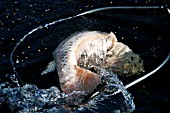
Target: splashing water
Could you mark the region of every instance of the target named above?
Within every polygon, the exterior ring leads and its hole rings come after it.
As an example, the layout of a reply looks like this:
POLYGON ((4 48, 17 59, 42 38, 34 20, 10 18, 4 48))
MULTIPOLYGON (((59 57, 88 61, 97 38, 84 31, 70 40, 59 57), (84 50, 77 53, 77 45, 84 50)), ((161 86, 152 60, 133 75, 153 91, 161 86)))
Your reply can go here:
MULTIPOLYGON (((37 86, 29 84, 22 86, 24 87, 20 87, 8 88, 0 89, 1 98, 0 99, 0 109, 4 104, 8 104, 8 108, 12 111, 23 112, 43 112, 47 111, 50 112, 54 111, 57 112, 61 112, 63 113, 68 111, 71 109, 74 111, 83 111, 86 109, 95 112, 96 109, 99 109, 98 105, 103 104, 101 105, 105 105, 106 104, 102 101, 113 98, 112 96, 116 90, 120 90, 122 93, 124 98, 122 102, 124 103, 120 103, 120 104, 113 100, 112 101, 118 105, 122 108, 114 109, 115 113, 116 111, 123 112, 131 112, 135 109, 135 105, 133 101, 133 99, 131 95, 124 87, 122 82, 118 79, 117 74, 112 74, 114 73, 109 72, 102 68, 96 67, 97 71, 102 77, 102 84, 105 84, 100 90, 87 99, 88 100, 81 105, 75 106, 68 106, 66 102, 65 103, 65 99, 68 96, 64 93, 60 92, 60 90, 54 86, 48 89, 38 89, 37 86)), ((112 104, 109 105, 112 106, 112 104)))
MULTIPOLYGON (((106 99, 107 98, 111 96, 116 94, 115 92, 115 88, 120 92, 122 92, 122 94, 125 99, 124 104, 126 107, 125 106, 126 110, 123 112, 133 112, 131 111, 135 110, 135 105, 133 101, 133 97, 131 95, 126 89, 123 84, 119 79, 117 75, 118 74, 111 73, 113 72, 108 72, 108 71, 104 69, 99 67, 95 67, 96 70, 99 75, 102 76, 103 83, 106 83, 104 91, 106 93, 103 95, 106 99), (109 95, 106 94, 109 93, 109 95)), ((97 98, 97 102, 98 101, 101 99, 97 98)))
MULTIPOLYGON (((67 104, 64 102, 65 94, 60 92, 57 87, 52 87, 48 89, 39 89, 34 85, 26 84, 22 88, 18 81, 22 82, 19 78, 18 74, 17 74, 13 59, 14 53, 19 45, 25 40, 25 38, 38 30, 55 24, 63 21, 71 19, 88 14, 103 10, 106 10, 106 8, 102 8, 100 9, 94 10, 86 12, 70 17, 58 20, 52 22, 38 27, 32 30, 28 33, 22 38, 20 40, 16 45, 10 55, 10 61, 12 65, 14 73, 16 74, 10 75, 8 75, 9 78, 20 87, 10 88, 6 88, 2 89, 3 86, 8 84, 4 83, 0 83, 0 95, 1 93, 0 102, 0 108, 5 105, 8 104, 9 109, 13 111, 20 112, 67 112, 65 108, 62 106, 67 104)), ((106 100, 112 97, 112 95, 116 95, 115 91, 117 90, 117 92, 122 92, 122 94, 125 100, 123 102, 125 106, 122 108, 124 108, 123 112, 132 112, 135 108, 135 107, 132 96, 131 95, 126 89, 123 85, 123 83, 118 79, 117 75, 109 72, 101 68, 97 67, 97 70, 99 74, 103 77, 103 83, 104 83, 108 84, 106 85, 100 90, 90 97, 87 102, 86 101, 87 107, 86 105, 76 108, 80 111, 83 111, 85 108, 90 109, 99 109, 98 104, 102 103, 102 101, 106 100)), ((116 111, 121 112, 120 108, 115 110, 116 113, 116 111)), ((107 9, 114 9, 114 7, 111 7, 107 9)), ((19 63, 18 59, 17 61, 16 59, 16 63, 19 63)), ((155 8, 159 8, 161 7, 157 7, 155 8)))
POLYGON ((55 108, 56 112, 63 110, 62 109, 62 107, 57 103, 63 104, 61 103, 65 103, 60 100, 63 96, 61 92, 60 94, 59 91, 56 87, 52 87, 48 89, 38 89, 37 86, 28 84, 22 87, 8 88, 0 89, 1 96, 0 101, 0 109, 3 105, 4 104, 8 104, 8 107, 6 107, 12 111, 23 112, 34 112, 41 111, 45 112, 48 107, 48 111, 53 111, 55 108))

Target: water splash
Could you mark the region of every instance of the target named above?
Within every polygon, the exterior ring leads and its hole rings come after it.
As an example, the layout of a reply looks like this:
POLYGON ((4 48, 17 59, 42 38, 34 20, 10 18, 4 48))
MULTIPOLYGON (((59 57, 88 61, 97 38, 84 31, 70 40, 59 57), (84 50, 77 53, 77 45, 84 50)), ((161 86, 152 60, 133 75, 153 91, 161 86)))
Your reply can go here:
POLYGON ((0 99, 0 108, 2 108, 3 104, 8 104, 8 107, 4 108, 7 109, 7 108, 12 111, 22 112, 38 112, 47 111, 47 108, 49 112, 50 111, 55 109, 56 111, 56 112, 64 110, 61 106, 61 105, 65 102, 61 99, 64 98, 64 94, 62 93, 58 93, 60 92, 57 87, 52 87, 48 89, 38 89, 37 86, 28 84, 22 87, 8 88, 0 89, 1 96, 0 99))
POLYGON ((95 108, 96 109, 100 110, 99 105, 105 105, 104 101, 108 99, 110 99, 115 103, 120 106, 116 110, 115 104, 113 108, 111 103, 110 105, 112 110, 116 112, 117 110, 121 112, 132 112, 135 108, 134 101, 133 103, 133 98, 129 92, 125 89, 122 82, 118 79, 117 75, 110 72, 102 68, 97 67, 97 73, 99 73, 102 77, 102 84, 104 84, 105 85, 101 87, 103 88, 97 92, 85 101, 83 105, 74 106, 70 106, 66 103, 65 99, 69 96, 64 93, 60 92, 60 90, 56 87, 52 87, 48 89, 41 89, 37 88, 37 86, 29 84, 25 85, 22 87, 7 88, 1 89, 0 90, 1 97, 0 98, 0 108, 5 104, 7 104, 7 108, 12 111, 23 112, 43 112, 47 111, 50 112, 56 110, 56 112, 62 112, 62 113, 71 111, 70 110, 71 108, 72 112, 80 111, 83 112, 85 109, 90 111, 95 112, 95 108), (122 93, 124 98, 121 104, 120 104, 113 100, 111 99, 112 94, 117 90, 121 90, 122 93))
MULTIPOLYGON (((63 110, 64 109, 60 106, 57 106, 55 105, 59 103, 54 103, 54 101, 52 100, 50 100, 50 98, 55 96, 56 94, 53 95, 51 92, 46 92, 48 89, 42 91, 41 89, 37 89, 37 88, 31 85, 27 85, 25 86, 16 88, 0 89, 0 93, 2 94, 0 98, 0 105, 1 105, 6 101, 9 105, 10 103, 10 108, 15 109, 23 109, 20 111, 27 111, 25 112, 32 111, 39 111, 41 112, 50 111, 48 110, 58 112, 63 110), (36 101, 33 100, 36 99, 44 100, 42 101, 37 100, 37 101, 38 102, 42 102, 40 103, 36 103, 36 101), (41 91, 45 93, 35 93, 34 95, 35 90, 41 92, 41 91), (44 97, 43 95, 48 95, 49 98, 44 97), (47 103, 50 107, 49 108, 49 110, 46 106, 47 103), (30 88, 32 90, 26 90, 30 88), (32 94, 28 93, 30 92, 34 94, 32 94), (53 104, 48 104, 51 102, 53 104), (18 106, 18 105, 22 105, 23 106, 18 106), (17 95, 19 94, 20 96, 17 95), (41 97, 43 98, 38 98, 41 97)), ((126 88, 130 87, 131 85, 128 86, 124 88, 122 83, 120 82, 116 82, 116 80, 119 81, 119 79, 110 79, 110 76, 114 78, 116 78, 116 75, 113 74, 107 76, 106 75, 102 75, 105 76, 103 80, 107 83, 108 81, 108 87, 105 88, 108 89, 103 92, 99 92, 94 95, 90 99, 87 103, 90 105, 94 105, 89 107, 90 108, 91 107, 96 108, 94 103, 99 103, 107 98, 112 96, 113 95, 117 94, 118 93, 113 93, 114 91, 110 90, 116 88, 118 91, 119 92, 121 91, 126 101, 125 100, 125 105, 127 105, 127 108, 131 110, 133 110, 135 107, 133 102, 133 98, 131 96, 126 90, 126 88), (104 93, 105 91, 107 94, 109 90, 109 95, 104 93), (105 79, 108 77, 109 77, 109 79, 105 79), (111 83, 109 83, 110 80, 111 83)), ((47 27, 63 21, 75 18, 81 16, 99 11, 110 9, 115 9, 115 7, 107 7, 105 8, 100 8, 82 13, 81 13, 77 15, 62 19, 51 22, 51 23, 40 26, 39 26, 31 31, 25 35, 20 40, 16 45, 12 51, 10 55, 10 61, 12 65, 14 73, 16 74, 10 75, 13 76, 15 79, 15 76, 18 76, 16 69, 14 65, 13 57, 14 53, 19 45, 24 41, 26 37, 30 35, 36 31, 45 27, 47 27)), ((149 8, 163 8, 159 6, 151 7, 147 6, 149 7, 145 7, 146 9, 149 8)), ((56 98, 56 99, 63 100, 63 99, 62 95, 61 98, 57 97, 56 98)), ((19 83, 17 79, 13 81, 15 81, 18 83, 19 83)), ((51 88, 53 89, 49 91, 54 91, 55 89, 51 88)), ((139 7, 140 10, 143 7, 139 7)), ((19 64, 19 61, 16 61, 16 63, 18 62, 19 64)), ((129 8, 131 7, 126 7, 129 8)), ((103 72, 105 71, 100 71, 103 72)), ((2 86, 4 85, 3 83, 2 86)))
POLYGON ((124 86, 122 82, 119 79, 117 75, 117 74, 110 72, 104 69, 99 67, 95 67, 97 72, 101 77, 102 75, 103 82, 107 84, 106 85, 104 91, 105 92, 104 97, 107 98, 113 95, 115 95, 115 87, 118 91, 122 92, 122 94, 125 99, 125 101, 124 102, 126 107, 125 107, 127 111, 127 112, 131 112, 135 110, 135 104, 134 104, 132 95, 130 94, 124 86), (105 95, 108 93, 109 93, 109 95, 105 95))
MULTIPOLYGON (((53 111, 58 112, 64 113, 69 112, 65 99, 66 95, 58 90, 58 88, 54 87, 52 87, 48 89, 39 89, 34 85, 32 85, 28 84, 22 87, 6 88, 2 88, 6 85, 10 85, 6 83, 1 83, 0 86, 1 87, 0 92, 1 95, 0 100, 0 109, 3 109, 3 106, 5 106, 4 110, 5 109, 7 109, 11 111, 24 112, 55 112, 53 111)), ((133 85, 135 83, 127 85, 124 87, 123 83, 120 81, 116 74, 109 72, 108 71, 104 69, 99 67, 95 67, 95 69, 96 73, 100 74, 102 78, 102 83, 104 84, 103 88, 94 93, 91 97, 87 99, 83 106, 79 106, 73 107, 71 108, 76 112, 85 112, 88 110, 92 112, 95 112, 101 110, 99 106, 99 105, 103 105, 105 109, 107 105, 103 102, 109 100, 109 102, 113 101, 113 103, 109 103, 109 106, 111 106, 114 110, 111 111, 116 113, 125 112, 133 112, 135 108, 135 106, 132 95, 125 89, 128 88, 133 85), (118 101, 113 100, 118 93, 123 95, 124 99, 123 101, 121 100, 123 103, 119 103, 117 102, 121 102, 116 98, 118 101), (118 104, 120 105, 117 109, 116 106, 118 106, 118 104), (112 104, 114 103, 114 107, 112 107, 113 105, 112 104)), ((170 52, 169 55, 159 67, 155 69, 156 71, 160 68, 167 62, 170 57, 170 52)), ((12 75, 5 75, 14 81, 12 75)))

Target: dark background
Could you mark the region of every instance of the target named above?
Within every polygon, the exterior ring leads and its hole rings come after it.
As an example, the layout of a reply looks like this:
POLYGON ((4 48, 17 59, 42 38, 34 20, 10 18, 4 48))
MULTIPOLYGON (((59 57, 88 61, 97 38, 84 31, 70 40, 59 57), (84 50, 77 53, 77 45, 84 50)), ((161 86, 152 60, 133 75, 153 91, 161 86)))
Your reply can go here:
MULTIPOLYGON (((48 62, 52 60, 52 56, 51 53, 62 40, 73 32, 80 30, 99 30, 109 32, 114 28, 121 28, 118 30, 114 29, 119 40, 122 41, 121 37, 139 37, 135 42, 133 38, 129 38, 122 40, 145 60, 146 72, 149 72, 155 68, 165 59, 168 54, 169 50, 168 40, 170 27, 170 17, 166 9, 166 7, 169 7, 170 1, 148 0, 120 0, 122 1, 114 0, 101 0, 97 1, 93 0, 44 0, 20 0, 16 1, 6 0, 1 0, 0 3, 0 70, 1 82, 3 82, 7 79, 3 79, 4 75, 14 73, 10 61, 10 54, 17 42, 25 35, 33 29, 41 25, 44 25, 59 19, 71 16, 93 9, 100 7, 113 6, 136 6, 138 5, 143 6, 154 5, 165 6, 164 9, 148 10, 120 10, 110 11, 93 14, 62 22, 53 26, 39 30, 26 38, 18 47, 14 53, 13 60, 15 63, 15 59, 19 59, 21 63, 15 65, 17 72, 24 84, 29 83, 35 84, 41 88, 48 88, 54 85, 58 87, 57 78, 55 73, 43 77, 39 75, 46 66, 48 62), (161 46, 155 53, 148 53, 150 48, 161 46), (138 26, 139 29, 135 31, 128 29, 132 26, 138 26), (64 37, 60 38, 56 39, 56 37, 64 37), (160 37, 162 41, 158 41, 160 37)), ((169 112, 170 98, 169 70, 170 62, 169 60, 161 69, 145 80, 128 89, 133 94, 136 107, 135 112, 146 113, 159 113, 163 112, 165 113, 169 112)))

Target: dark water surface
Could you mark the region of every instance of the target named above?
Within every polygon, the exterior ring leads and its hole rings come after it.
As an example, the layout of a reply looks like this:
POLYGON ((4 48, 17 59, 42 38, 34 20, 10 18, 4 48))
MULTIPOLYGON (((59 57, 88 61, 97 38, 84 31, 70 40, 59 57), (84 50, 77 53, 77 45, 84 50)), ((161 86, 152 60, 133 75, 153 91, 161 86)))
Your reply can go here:
MULTIPOLYGON (((7 1, 0 1, 0 77, 1 75, 0 82, 6 82, 13 83, 10 79, 5 76, 8 74, 14 74, 10 59, 10 55, 15 46, 24 35, 41 25, 45 25, 51 22, 64 18, 70 17, 85 11, 99 7, 120 5, 121 6, 128 5, 132 6, 137 5, 145 6, 146 5, 164 6, 164 8, 154 9, 118 9, 102 11, 78 17, 49 26, 38 30, 25 38, 25 39, 17 48, 14 52, 12 60, 20 78, 24 84, 34 84, 40 88, 49 88, 52 86, 58 86, 58 79, 55 72, 45 76, 41 76, 40 74, 49 62, 53 59, 51 54, 61 41, 76 31, 91 30, 97 30, 107 32, 113 31, 116 35, 119 41, 121 41, 130 47, 135 53, 139 54, 144 61, 145 72, 141 74, 130 78, 124 81, 125 84, 151 71, 161 64, 168 54, 170 49, 168 39, 170 36, 169 29, 170 31, 170 15, 169 15, 166 7, 169 7, 170 2, 164 1, 149 0, 147 1, 137 0, 133 2, 129 0, 125 2, 108 0, 104 1, 97 1, 91 0, 87 1, 83 0, 82 1, 70 0, 47 0, 43 1, 27 0, 11 1, 5 0, 7 1)), ((163 112, 165 113, 169 112, 170 98, 169 70, 170 62, 168 61, 165 66, 153 75, 145 80, 127 90, 133 94, 136 107, 135 113, 159 113, 163 112)), ((17 84, 12 84, 11 87, 15 87, 17 84)), ((101 109, 105 108, 110 109, 104 105, 101 109)), ((5 109, 2 107, 0 112, 5 109)))

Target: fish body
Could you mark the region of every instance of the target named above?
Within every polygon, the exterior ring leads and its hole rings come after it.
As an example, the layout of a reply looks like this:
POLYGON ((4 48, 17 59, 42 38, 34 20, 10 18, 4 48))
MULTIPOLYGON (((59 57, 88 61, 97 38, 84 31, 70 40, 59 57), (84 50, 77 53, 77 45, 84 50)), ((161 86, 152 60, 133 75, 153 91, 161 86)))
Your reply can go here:
POLYGON ((53 61, 48 65, 46 70, 41 73, 44 74, 54 70, 54 67, 56 67, 58 73, 59 79, 60 84, 62 91, 68 94, 74 91, 83 91, 86 93, 90 93, 100 84, 101 80, 101 76, 91 71, 84 68, 79 67, 77 63, 77 60, 83 55, 88 58, 89 56, 96 55, 102 58, 102 57, 106 57, 106 55, 107 51, 111 49, 114 45, 114 43, 118 41, 117 40, 115 36, 112 32, 110 33, 101 32, 97 31, 85 31, 83 32, 75 33, 70 36, 60 43, 53 53, 54 61, 53 61))

